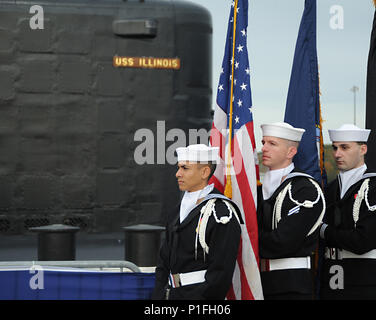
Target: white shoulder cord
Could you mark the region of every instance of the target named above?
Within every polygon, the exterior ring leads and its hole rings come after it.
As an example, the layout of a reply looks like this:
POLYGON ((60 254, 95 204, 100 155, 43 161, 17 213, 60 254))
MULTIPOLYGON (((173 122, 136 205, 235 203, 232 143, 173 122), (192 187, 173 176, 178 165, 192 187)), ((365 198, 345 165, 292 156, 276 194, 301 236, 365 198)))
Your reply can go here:
POLYGON ((291 181, 278 195, 273 209, 272 229, 273 231, 277 226, 278 223, 281 219, 281 211, 283 202, 288 190, 291 185, 291 181))
POLYGON ((360 208, 362 200, 364 199, 366 204, 369 211, 374 212, 376 209, 376 205, 370 206, 368 198, 369 186, 369 178, 362 183, 361 187, 358 192, 358 194, 354 202, 353 209, 353 217, 355 225, 355 227, 358 220, 359 220, 360 208))
POLYGON ((208 201, 206 205, 202 207, 196 231, 195 248, 195 260, 197 260, 197 242, 199 241, 201 246, 204 251, 204 261, 205 259, 205 253, 208 254, 209 248, 205 241, 205 237, 207 224, 210 217, 212 213, 217 223, 226 224, 231 220, 233 213, 240 224, 239 219, 233 206, 227 201, 223 200, 230 212, 229 216, 225 216, 218 218, 216 214, 215 205, 216 198, 215 198, 208 201))
POLYGON ((216 199, 215 198, 210 200, 209 200, 206 205, 202 207, 200 212, 201 212, 196 230, 195 247, 195 260, 197 260, 197 243, 199 239, 199 241, 204 251, 204 261, 205 259, 205 253, 208 254, 209 248, 205 242, 205 232, 207 223, 210 216, 214 207, 216 199), (201 239, 203 238, 204 240, 201 239))
POLYGON ((317 182, 316 182, 311 179, 308 180, 315 186, 318 194, 315 201, 306 200, 302 203, 301 203, 292 198, 292 183, 290 182, 280 193, 277 197, 273 212, 273 222, 272 229, 274 230, 281 219, 281 213, 282 205, 287 193, 288 193, 291 201, 295 204, 300 207, 302 206, 306 208, 313 208, 314 205, 317 204, 321 197, 322 201, 323 207, 322 211, 317 221, 311 229, 307 235, 308 236, 312 234, 317 228, 321 223, 326 209, 326 205, 323 193, 320 187, 317 182))

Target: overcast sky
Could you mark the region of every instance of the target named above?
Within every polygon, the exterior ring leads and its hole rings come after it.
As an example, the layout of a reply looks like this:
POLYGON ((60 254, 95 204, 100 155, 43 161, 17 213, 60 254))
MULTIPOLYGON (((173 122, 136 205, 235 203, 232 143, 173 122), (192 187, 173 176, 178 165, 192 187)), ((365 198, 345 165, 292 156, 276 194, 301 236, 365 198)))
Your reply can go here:
MULTIPOLYGON (((373 0, 318 0, 317 15, 317 46, 320 75, 321 103, 322 107, 324 143, 330 143, 327 130, 337 128, 344 123, 354 123, 354 94, 350 90, 354 85, 360 88, 356 96, 356 124, 360 127, 365 128, 366 72, 370 38, 374 11, 373 0), (339 6, 343 13, 343 29, 333 29, 330 23, 337 22, 337 27, 339 21, 334 19, 340 14, 339 9, 332 6, 339 6)), ((252 97, 257 149, 261 149, 261 134, 260 125, 269 122, 283 121, 292 63, 299 26, 304 8, 304 0, 249 0, 248 52, 250 61, 252 97)), ((213 24, 213 104, 215 104, 220 69, 223 57, 228 18, 230 11, 231 0, 189 0, 205 7, 211 12, 213 24)))

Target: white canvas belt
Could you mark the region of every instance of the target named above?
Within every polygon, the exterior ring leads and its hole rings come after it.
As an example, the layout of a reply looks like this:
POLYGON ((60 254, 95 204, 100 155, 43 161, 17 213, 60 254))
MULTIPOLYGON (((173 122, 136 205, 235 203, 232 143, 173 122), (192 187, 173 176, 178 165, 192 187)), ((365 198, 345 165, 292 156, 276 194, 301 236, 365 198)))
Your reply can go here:
POLYGON ((311 264, 310 257, 308 256, 306 257, 289 258, 273 259, 261 259, 261 271, 272 271, 276 270, 293 269, 309 269, 311 268, 311 264))
POLYGON ((206 270, 201 270, 199 271, 190 272, 186 273, 170 274, 169 279, 169 283, 172 288, 177 288, 177 287, 189 285, 194 284, 201 283, 205 281, 205 278, 206 270))
POLYGON ((356 254, 349 251, 335 248, 325 248, 325 258, 328 259, 338 260, 345 259, 376 259, 376 249, 371 250, 363 254, 356 254))

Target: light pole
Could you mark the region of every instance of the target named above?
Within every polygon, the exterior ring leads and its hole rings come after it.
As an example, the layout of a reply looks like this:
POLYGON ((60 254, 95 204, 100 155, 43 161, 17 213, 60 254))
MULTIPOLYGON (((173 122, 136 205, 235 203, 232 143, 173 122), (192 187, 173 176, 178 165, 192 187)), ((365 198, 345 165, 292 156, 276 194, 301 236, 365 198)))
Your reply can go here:
POLYGON ((359 91, 359 87, 358 87, 354 85, 350 90, 351 91, 354 93, 354 125, 356 125, 356 92, 359 91))

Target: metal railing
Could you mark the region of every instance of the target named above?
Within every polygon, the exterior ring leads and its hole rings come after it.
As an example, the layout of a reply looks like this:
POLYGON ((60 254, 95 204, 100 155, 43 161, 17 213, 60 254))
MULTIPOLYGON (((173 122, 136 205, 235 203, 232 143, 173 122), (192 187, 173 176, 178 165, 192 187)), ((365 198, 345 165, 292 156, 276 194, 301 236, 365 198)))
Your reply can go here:
POLYGON ((72 268, 95 269, 103 270, 108 269, 118 269, 123 273, 125 268, 133 272, 143 272, 138 266, 133 263, 128 261, 118 260, 85 260, 78 261, 74 260, 72 261, 12 261, 0 262, 0 271, 8 268, 32 268, 36 266, 47 267, 55 267, 72 268))

